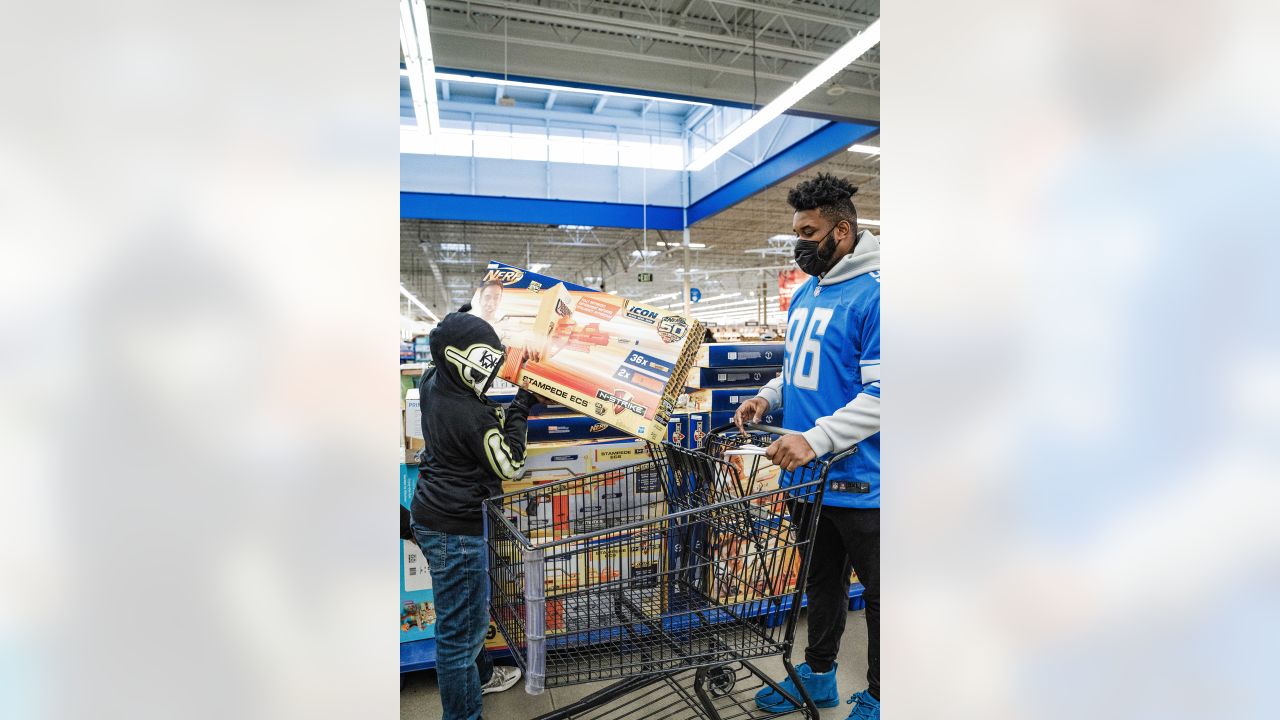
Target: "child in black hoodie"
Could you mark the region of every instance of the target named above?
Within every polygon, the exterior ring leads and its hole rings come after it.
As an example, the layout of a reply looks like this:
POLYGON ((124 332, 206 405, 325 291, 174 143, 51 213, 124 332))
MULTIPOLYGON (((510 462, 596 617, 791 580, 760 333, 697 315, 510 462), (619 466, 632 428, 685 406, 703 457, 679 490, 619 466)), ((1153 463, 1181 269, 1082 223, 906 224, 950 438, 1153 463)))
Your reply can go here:
POLYGON ((437 673, 445 720, 475 720, 481 716, 482 694, 509 689, 521 677, 519 669, 492 665, 482 647, 489 621, 482 512, 482 500, 502 493, 502 483, 517 478, 524 468, 527 415, 537 396, 522 389, 507 409, 484 396, 503 364, 505 349, 490 323, 464 312, 450 313, 430 334, 430 349, 435 366, 420 383, 424 446, 419 469, 419 478, 411 506, 412 531, 430 567, 436 612, 437 673))

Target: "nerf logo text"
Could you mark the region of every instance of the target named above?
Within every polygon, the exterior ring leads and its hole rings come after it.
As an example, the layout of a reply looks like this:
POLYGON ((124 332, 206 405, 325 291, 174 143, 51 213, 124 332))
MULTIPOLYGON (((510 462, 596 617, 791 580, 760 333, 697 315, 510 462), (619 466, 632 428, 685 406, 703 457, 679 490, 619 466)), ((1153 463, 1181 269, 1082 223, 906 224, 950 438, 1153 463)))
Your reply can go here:
POLYGON ((488 270, 484 277, 484 282, 498 281, 505 286, 511 285, 517 282, 523 277, 524 273, 522 270, 514 268, 504 268, 488 270))

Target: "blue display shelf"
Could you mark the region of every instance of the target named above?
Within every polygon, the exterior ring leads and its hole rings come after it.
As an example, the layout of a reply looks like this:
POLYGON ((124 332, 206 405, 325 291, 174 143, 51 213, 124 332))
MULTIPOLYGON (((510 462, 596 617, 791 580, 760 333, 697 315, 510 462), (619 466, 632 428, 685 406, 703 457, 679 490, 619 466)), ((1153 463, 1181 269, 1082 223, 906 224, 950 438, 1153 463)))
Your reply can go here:
MULTIPOLYGON (((424 639, 400 644, 400 669, 401 673, 423 670, 433 670, 436 666, 436 643, 434 639, 424 639)), ((503 648, 489 650, 490 658, 497 660, 511 657, 510 649, 503 648)))
MULTIPOLYGON (((786 612, 790 609, 792 601, 789 597, 782 601, 777 609, 767 614, 764 619, 765 624, 770 627, 776 627, 784 621, 786 612)), ((849 611, 865 609, 865 600, 863 599, 864 587, 861 583, 854 583, 850 585, 849 598, 849 611)), ((802 608, 807 606, 807 595, 802 595, 801 602, 802 608)))
MULTIPOLYGON (((400 644, 400 669, 401 673, 423 670, 433 670, 436 666, 436 646, 434 638, 400 644)), ((754 615, 763 617, 764 622, 770 627, 775 627, 783 622, 786 612, 790 607, 791 602, 789 598, 784 600, 777 610, 770 612, 757 611, 754 615)), ((856 582, 850 589, 850 610, 859 610, 866 606, 862 598, 864 587, 856 582)), ((491 657, 496 660, 511 657, 510 649, 489 650, 491 657)), ((807 604, 807 598, 802 597, 802 608, 807 604)))

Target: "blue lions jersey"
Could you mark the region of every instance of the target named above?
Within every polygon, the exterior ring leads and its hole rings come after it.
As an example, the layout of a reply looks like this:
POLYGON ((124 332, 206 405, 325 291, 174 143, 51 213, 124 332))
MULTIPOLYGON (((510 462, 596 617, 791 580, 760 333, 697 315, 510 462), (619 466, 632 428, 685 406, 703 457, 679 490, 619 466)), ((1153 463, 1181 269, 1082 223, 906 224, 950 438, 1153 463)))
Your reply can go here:
MULTIPOLYGON (((874 270, 835 284, 819 287, 817 278, 811 278, 794 293, 789 310, 784 359, 782 399, 783 424, 786 429, 804 432, 814 427, 818 419, 834 414, 862 392, 879 397, 880 336, 879 331, 880 271, 874 270)), ((860 442, 854 455, 831 467, 823 505, 860 508, 879 508, 880 501, 880 433, 876 432, 860 442)))

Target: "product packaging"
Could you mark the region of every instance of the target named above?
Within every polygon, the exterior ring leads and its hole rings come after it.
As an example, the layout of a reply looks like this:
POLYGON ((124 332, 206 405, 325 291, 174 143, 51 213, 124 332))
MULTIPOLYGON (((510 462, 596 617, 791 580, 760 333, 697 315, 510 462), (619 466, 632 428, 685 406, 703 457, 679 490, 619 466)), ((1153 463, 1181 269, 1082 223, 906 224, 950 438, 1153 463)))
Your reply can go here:
POLYGON ((659 443, 666 436, 668 419, 696 356, 703 334, 702 324, 677 313, 595 291, 498 262, 491 262, 473 301, 474 312, 493 323, 508 351, 499 376, 636 437, 659 443))
POLYGON ((579 414, 569 415, 538 417, 529 417, 527 425, 527 442, 546 442, 570 440, 590 440, 628 437, 628 433, 596 418, 579 414))
POLYGON ((688 375, 686 381, 687 386, 694 389, 707 388, 736 388, 750 386, 761 386, 769 382, 781 372, 782 366, 760 366, 728 369, 720 368, 694 368, 688 375))
POLYGON ((698 449, 702 447, 705 440, 706 436, 714 427, 711 423, 709 412, 696 412, 687 414, 688 419, 689 435, 687 447, 691 449, 698 449))
POLYGON ((697 389, 688 391, 682 398, 684 402, 684 407, 690 411, 733 412, 741 404, 759 394, 760 385, 745 387, 697 389))
POLYGON ((706 343, 699 349, 697 366, 715 368, 764 366, 781 364, 783 356, 784 342, 759 342, 757 343, 706 343))
MULTIPOLYGON (((722 411, 710 413, 710 428, 716 428, 733 422, 734 415, 734 411, 722 411)), ((767 413, 759 420, 758 424, 776 427, 783 427, 782 422, 783 420, 784 410, 781 409, 767 413)))
POLYGON ((434 597, 428 566, 417 544, 412 541, 401 539, 400 637, 400 643, 432 638, 436 635, 434 597))
POLYGON ((712 562, 709 569, 712 575, 711 590, 713 597, 726 604, 757 601, 766 598, 775 598, 794 591, 800 567, 800 558, 784 520, 783 526, 758 538, 749 539, 741 534, 733 532, 715 532, 710 539, 712 562))
POLYGON ((650 459, 648 443, 637 438, 624 438, 615 440, 589 441, 530 442, 526 448, 525 473, 520 480, 544 483, 584 475, 590 473, 607 470, 650 459))

